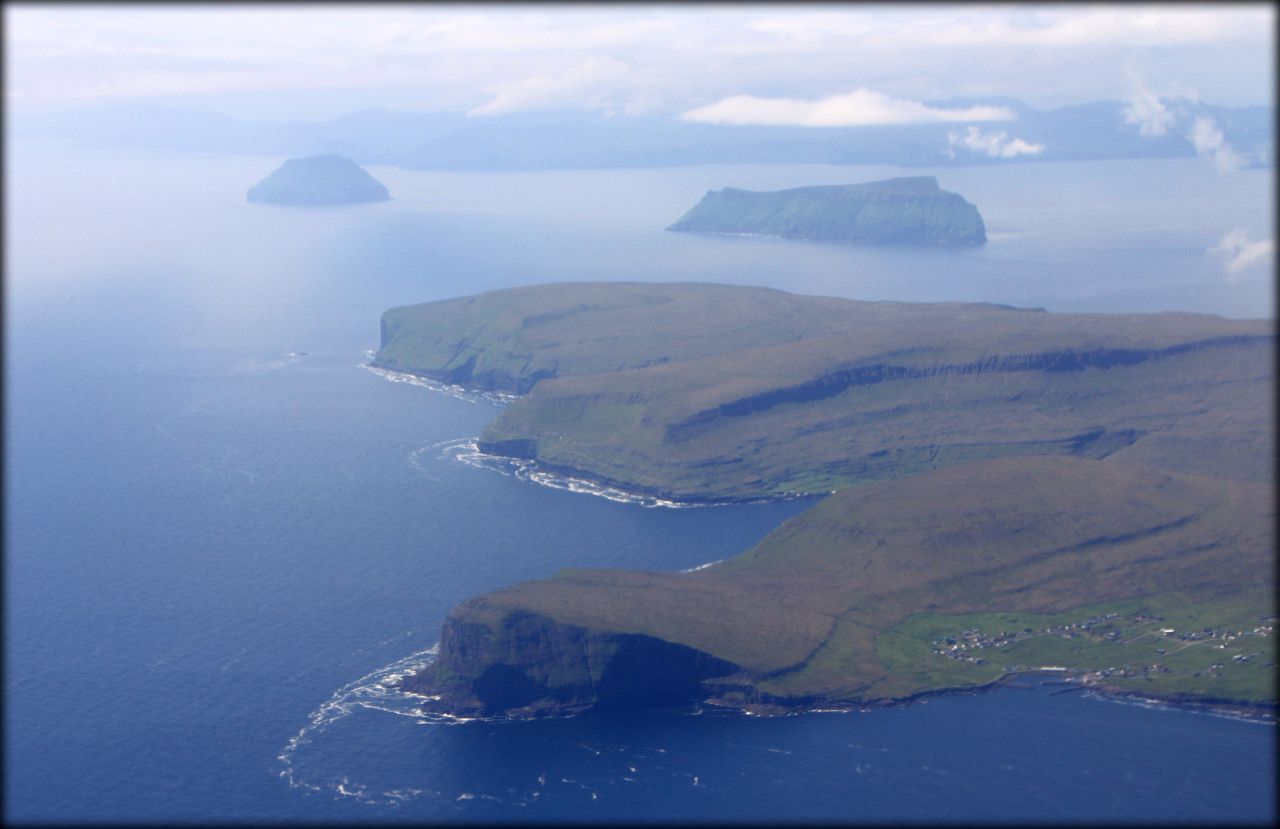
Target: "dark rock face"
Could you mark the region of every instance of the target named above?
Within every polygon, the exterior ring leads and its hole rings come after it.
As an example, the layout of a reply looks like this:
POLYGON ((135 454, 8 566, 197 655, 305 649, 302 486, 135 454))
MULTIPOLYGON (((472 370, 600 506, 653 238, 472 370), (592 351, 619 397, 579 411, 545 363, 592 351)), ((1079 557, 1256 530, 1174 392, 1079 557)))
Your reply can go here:
POLYGON ((711 192, 667 230, 717 234, 743 234, 773 236, 799 240, 909 245, 978 245, 986 242, 985 225, 976 207, 957 194, 941 190, 934 177, 907 177, 854 185, 805 187, 771 192, 759 192, 730 188, 711 192))
POLYGON ((671 441, 687 440, 697 435, 697 427, 718 418, 748 416, 786 403, 805 403, 834 397, 853 387, 895 381, 954 375, 973 375, 1001 372, 1079 372, 1089 368, 1112 368, 1136 365, 1151 360, 1185 354, 1202 349, 1264 343, 1269 338, 1261 336, 1227 336, 1156 349, 1099 349, 1079 352, 1067 350, 1000 357, 960 364, 923 367, 880 363, 830 373, 806 382, 735 400, 701 412, 666 427, 666 440, 671 441))
POLYGON ((477 442, 477 449, 481 452, 486 454, 500 457, 529 460, 537 460, 537 445, 535 440, 517 438, 493 442, 481 441, 477 442))
POLYGON ((450 714, 523 717, 572 713, 591 708, 599 710, 697 703, 712 693, 705 680, 729 676, 741 671, 737 665, 689 647, 642 634, 592 631, 521 610, 495 612, 481 602, 467 602, 451 613, 443 628, 438 662, 425 672, 404 681, 408 691, 440 697, 430 705, 450 714))
MULTIPOLYGON (((520 584, 464 602, 445 620, 437 663, 402 682, 405 689, 422 695, 425 710, 444 715, 524 718, 600 709, 697 704, 757 714, 856 706, 995 681, 1002 669, 994 666, 966 676, 939 670, 928 649, 929 634, 903 632, 902 623, 921 615, 1012 613, 1048 614, 1140 599, 1158 617, 1161 605, 1236 613, 1268 619, 1275 540, 1271 485, 1163 472, 1143 465, 1060 457, 1006 457, 841 490, 786 523, 739 557, 690 573, 565 569, 548 579, 520 584), (900 635, 916 641, 915 657, 900 635)), ((1262 683, 1253 691, 1217 685, 1186 698, 1213 702, 1275 700, 1262 683)))
POLYGON ((330 154, 288 160, 279 168, 248 191, 247 201, 284 205, 303 206, 336 205, 385 201, 390 198, 388 189, 353 161, 341 156, 330 154))

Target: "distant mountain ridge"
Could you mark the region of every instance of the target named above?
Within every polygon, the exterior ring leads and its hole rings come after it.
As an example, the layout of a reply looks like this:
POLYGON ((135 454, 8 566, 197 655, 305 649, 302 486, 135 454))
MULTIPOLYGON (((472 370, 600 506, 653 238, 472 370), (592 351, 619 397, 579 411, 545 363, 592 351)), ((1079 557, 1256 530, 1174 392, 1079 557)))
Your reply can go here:
POLYGON ((206 111, 165 106, 133 105, 63 113, 9 114, 10 136, 70 140, 84 146, 284 155, 343 154, 362 164, 390 164, 410 169, 497 170, 640 167, 724 163, 895 164, 905 166, 939 166, 1128 158, 1168 158, 1196 156, 1189 125, 1196 118, 1210 118, 1236 153, 1252 166, 1270 167, 1274 151, 1274 107, 1222 107, 1179 101, 1181 126, 1160 135, 1143 135, 1136 124, 1127 121, 1125 103, 1105 100, 1041 111, 1014 100, 996 98, 932 102, 934 106, 1000 105, 1017 116, 1012 121, 848 127, 737 126, 686 122, 676 118, 640 117, 610 118, 566 112, 526 113, 492 117, 470 117, 458 112, 415 113, 368 109, 323 121, 270 122, 239 119, 206 111), (1000 133, 1040 149, 1003 156, 995 144, 963 141, 970 126, 985 140, 1000 133))

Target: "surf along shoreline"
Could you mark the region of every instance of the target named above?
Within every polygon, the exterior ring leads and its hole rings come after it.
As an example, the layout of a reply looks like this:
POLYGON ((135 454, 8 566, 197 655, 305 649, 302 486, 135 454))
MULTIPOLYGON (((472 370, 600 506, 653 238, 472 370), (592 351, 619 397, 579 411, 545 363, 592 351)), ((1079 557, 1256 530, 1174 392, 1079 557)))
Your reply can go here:
MULTIPOLYGON (((1154 691, 1125 688, 1110 684, 1093 671, 1032 669, 1012 672, 985 683, 923 690, 902 697, 844 702, 831 700, 799 705, 770 704, 724 705, 708 701, 693 704, 695 712, 750 716, 791 716, 807 713, 844 713, 925 703, 932 697, 979 694, 1004 688, 1035 688, 1019 684, 1023 679, 1054 678, 1064 687, 1053 693, 1088 692, 1121 703, 1158 706, 1275 725, 1279 707, 1276 702, 1259 703, 1181 693, 1162 694, 1154 691)), ((651 508, 687 508, 771 503, 806 498, 818 499, 829 493, 795 493, 748 499, 718 499, 678 496, 652 488, 633 488, 620 481, 594 476, 572 467, 550 464, 529 458, 486 452, 478 439, 462 439, 447 446, 456 460, 543 486, 651 508)), ((504 407, 523 395, 450 382, 446 373, 411 371, 380 364, 370 352, 365 352, 370 359, 363 367, 391 382, 403 382, 470 402, 504 407)), ((582 711, 556 714, 549 712, 536 716, 506 716, 465 718, 461 721, 512 721, 571 716, 582 711)))
MULTIPOLYGON (((460 439, 453 447, 464 450, 453 454, 455 458, 469 465, 487 469, 552 488, 601 497, 621 503, 632 503, 646 507, 687 508, 773 503, 808 498, 819 498, 830 493, 789 492, 777 495, 743 498, 712 498, 678 494, 656 488, 637 486, 602 476, 598 476, 570 466, 547 463, 538 459, 491 451, 493 446, 477 439, 460 439)), ((406 383, 472 403, 484 402, 502 407, 518 399, 521 395, 450 382, 445 372, 408 371, 402 368, 392 368, 371 358, 363 367, 388 381, 406 383)))

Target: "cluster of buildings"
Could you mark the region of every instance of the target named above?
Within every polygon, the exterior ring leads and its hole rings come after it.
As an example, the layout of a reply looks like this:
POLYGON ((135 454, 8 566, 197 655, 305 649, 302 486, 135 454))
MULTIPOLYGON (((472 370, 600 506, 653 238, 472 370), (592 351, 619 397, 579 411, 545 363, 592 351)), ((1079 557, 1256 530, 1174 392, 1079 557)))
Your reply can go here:
MULTIPOLYGON (((982 665, 987 661, 980 655, 982 651, 1049 634, 1071 639, 1083 635, 1092 638, 1119 642, 1125 632, 1111 624, 1118 617, 1118 613, 1108 613, 1078 622, 1061 624, 1037 629, 1026 627, 1019 631, 1003 631, 989 635, 974 627, 955 635, 936 640, 931 643, 933 653, 957 660, 982 665)), ((1138 634, 1127 641, 1154 633, 1163 638, 1190 643, 1208 640, 1222 640, 1214 648, 1224 649, 1240 638, 1254 636, 1269 637, 1274 633, 1275 617, 1261 617, 1260 624, 1251 629, 1221 630, 1209 627, 1194 631, 1178 631, 1172 627, 1164 627, 1138 634)), ((1172 673, 1164 664, 1155 663, 1149 665, 1112 668, 1088 672, 1083 678, 1095 681, 1111 677, 1133 677, 1172 673)), ((1162 617, 1137 613, 1127 619, 1127 625, 1145 625, 1165 622, 1162 617)), ((1254 655, 1237 654, 1230 659, 1231 664, 1248 663, 1254 655)), ((1218 676, 1226 663, 1216 662, 1206 670, 1218 676)), ((1155 648, 1155 654, 1166 654, 1166 648, 1155 648)), ((1268 667, 1275 662, 1267 661, 1268 667)))
MULTIPOLYGON (((1003 631, 993 634, 986 634, 976 628, 968 629, 954 636, 948 636, 931 643, 933 652, 953 659, 981 664, 985 661, 970 652, 997 647, 1043 635, 1056 635, 1066 638, 1074 638, 1083 634, 1096 635, 1094 629, 1115 619, 1118 614, 1110 613, 1082 621, 1051 626, 1037 630, 1026 626, 1020 631, 1003 631)), ((1114 630, 1102 635, 1109 639, 1119 639, 1120 631, 1114 630)))

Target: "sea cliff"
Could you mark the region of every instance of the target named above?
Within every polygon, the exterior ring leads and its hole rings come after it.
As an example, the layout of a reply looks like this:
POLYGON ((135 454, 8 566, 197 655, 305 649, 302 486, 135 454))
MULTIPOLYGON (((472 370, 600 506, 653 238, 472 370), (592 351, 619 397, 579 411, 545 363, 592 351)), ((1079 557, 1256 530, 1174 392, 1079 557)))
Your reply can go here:
POLYGON ((705 704, 763 713, 884 703, 947 689, 981 687, 1024 671, 1068 664, 1078 681, 1155 696, 1274 707, 1273 524, 1273 324, 1192 314, 1072 315, 985 304, 868 303, 721 285, 574 282, 521 288, 391 310, 384 314, 378 366, 519 395, 485 428, 480 451, 665 500, 703 502, 834 493, 736 558, 688 574, 569 570, 464 602, 445 621, 438 663, 405 683, 438 712, 488 716, 564 714, 599 706, 705 704), (1180 630, 1177 650, 1157 646, 1180 630))
POLYGON ((1095 461, 1060 458, 1010 458, 949 469, 843 491, 793 519, 736 558, 690 573, 571 570, 464 602, 445 620, 438 662, 406 682, 405 689, 432 697, 432 709, 464 716, 557 716, 594 707, 649 705, 708 705, 760 713, 878 704, 948 689, 985 686, 1007 675, 1042 669, 1072 654, 1071 677, 1152 696, 1258 705, 1274 699, 1274 647, 1268 635, 1244 635, 1269 614, 1274 513, 1265 487, 1095 461), (1152 673, 1153 648, 1125 641, 1153 637, 1190 614, 1198 633, 1211 630, 1165 671, 1152 673), (995 642, 972 661, 929 645, 982 629, 995 642), (1020 640, 1009 642, 1015 619, 1020 640))

